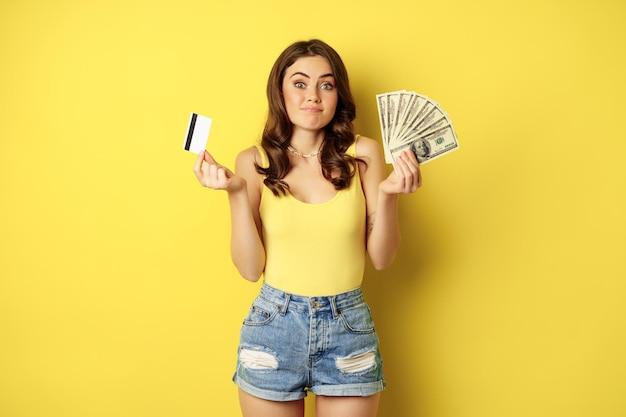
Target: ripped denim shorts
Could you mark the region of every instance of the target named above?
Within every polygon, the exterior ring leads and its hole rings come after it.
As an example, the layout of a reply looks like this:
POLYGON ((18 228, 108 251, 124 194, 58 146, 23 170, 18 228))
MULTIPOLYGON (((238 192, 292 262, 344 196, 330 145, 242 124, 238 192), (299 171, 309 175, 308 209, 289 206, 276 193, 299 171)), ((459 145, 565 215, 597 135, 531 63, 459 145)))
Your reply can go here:
POLYGON ((384 390, 386 386, 383 374, 383 362, 379 348, 379 339, 375 329, 371 311, 359 288, 332 296, 307 297, 288 293, 263 283, 259 293, 252 303, 241 328, 237 357, 237 368, 231 380, 245 391, 260 398, 277 401, 297 400, 306 396, 308 390, 317 395, 338 396, 366 396, 384 390))

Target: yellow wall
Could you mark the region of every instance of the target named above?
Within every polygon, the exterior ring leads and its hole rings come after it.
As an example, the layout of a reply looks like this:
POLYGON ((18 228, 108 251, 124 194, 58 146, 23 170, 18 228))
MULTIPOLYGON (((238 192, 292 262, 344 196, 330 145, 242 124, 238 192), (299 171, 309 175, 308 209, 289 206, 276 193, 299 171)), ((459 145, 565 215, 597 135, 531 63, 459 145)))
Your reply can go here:
POLYGON ((399 89, 413 90, 438 100, 454 121, 462 148, 422 167, 423 185, 416 193, 399 197, 403 244, 394 265, 384 272, 367 268, 364 286, 381 339, 388 388, 382 396, 380 417, 614 417, 626 415, 625 303, 626 250, 625 77, 626 4, 619 1, 577 2, 532 0, 508 5, 499 1, 360 2, 356 3, 183 1, 178 2, 130 1, 3 1, 0 10, 0 415, 10 417, 239 416, 236 386, 231 382, 241 321, 260 285, 242 279, 230 259, 230 220, 226 193, 200 187, 191 171, 196 157, 181 150, 189 111, 214 117, 208 148, 217 160, 232 167, 236 154, 259 138, 266 113, 265 85, 271 64, 292 41, 319 37, 333 46, 345 61, 358 108, 357 132, 380 140, 374 94, 399 89))

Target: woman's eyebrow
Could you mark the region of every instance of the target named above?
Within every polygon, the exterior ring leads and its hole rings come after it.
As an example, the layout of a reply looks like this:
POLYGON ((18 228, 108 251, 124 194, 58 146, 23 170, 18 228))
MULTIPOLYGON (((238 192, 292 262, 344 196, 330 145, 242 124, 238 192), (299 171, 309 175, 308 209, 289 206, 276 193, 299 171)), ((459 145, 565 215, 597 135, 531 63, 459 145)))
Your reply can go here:
MULTIPOLYGON (((302 75, 308 78, 311 78, 308 75, 302 72, 296 72, 290 76, 290 78, 298 74, 302 75)), ((322 78, 330 76, 333 77, 335 76, 331 73, 327 73, 322 75, 318 78, 322 78)))

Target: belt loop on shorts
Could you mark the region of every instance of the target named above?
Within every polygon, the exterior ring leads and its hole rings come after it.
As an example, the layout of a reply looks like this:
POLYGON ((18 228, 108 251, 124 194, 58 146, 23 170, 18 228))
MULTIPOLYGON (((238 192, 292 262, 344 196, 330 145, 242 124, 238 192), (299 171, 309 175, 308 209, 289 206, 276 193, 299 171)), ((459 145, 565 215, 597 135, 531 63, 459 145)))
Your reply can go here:
POLYGON ((329 296, 330 300, 331 307, 333 319, 337 318, 339 314, 336 304, 336 296, 329 296))
POLYGON ((280 309, 281 315, 285 315, 286 312, 290 301, 290 295, 289 293, 285 293, 285 300, 283 304, 280 309))

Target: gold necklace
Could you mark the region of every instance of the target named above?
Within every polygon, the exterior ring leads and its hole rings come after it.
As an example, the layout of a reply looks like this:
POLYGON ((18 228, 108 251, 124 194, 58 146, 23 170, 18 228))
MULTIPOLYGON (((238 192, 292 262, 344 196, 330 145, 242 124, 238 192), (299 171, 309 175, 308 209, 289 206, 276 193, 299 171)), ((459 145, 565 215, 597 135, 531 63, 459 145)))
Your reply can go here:
POLYGON ((307 158, 310 157, 317 155, 320 151, 320 149, 319 149, 315 152, 308 154, 304 154, 296 150, 293 146, 289 145, 288 146, 288 150, 292 153, 299 156, 307 158))

